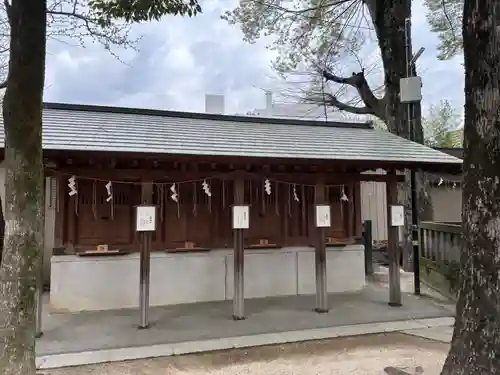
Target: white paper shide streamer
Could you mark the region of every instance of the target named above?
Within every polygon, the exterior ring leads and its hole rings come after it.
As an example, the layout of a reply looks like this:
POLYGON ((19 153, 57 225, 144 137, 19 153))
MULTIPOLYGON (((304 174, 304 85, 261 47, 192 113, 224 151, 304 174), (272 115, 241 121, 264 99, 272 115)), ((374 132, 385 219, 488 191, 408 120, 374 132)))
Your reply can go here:
POLYGON ((294 183, 293 188, 293 197, 296 202, 299 202, 298 194, 297 193, 296 186, 294 183))
POLYGON ((68 180, 69 196, 73 196, 77 194, 76 176, 71 176, 68 180))
POLYGON ((171 196, 170 196, 173 201, 177 203, 178 203, 178 194, 176 188, 176 183, 172 184, 170 188, 171 196))
POLYGON ((112 184, 110 180, 105 186, 107 193, 106 203, 107 202, 111 202, 111 201, 113 197, 112 188, 112 184))
POLYGON ((209 184, 208 184, 206 180, 203 180, 202 184, 202 188, 205 194, 209 197, 213 196, 212 195, 209 184))
POLYGON ((271 182, 266 178, 264 182, 264 189, 267 195, 271 195, 271 182))
POLYGON ((345 202, 349 201, 347 195, 345 193, 344 186, 342 186, 341 193, 341 195, 340 200, 345 202))

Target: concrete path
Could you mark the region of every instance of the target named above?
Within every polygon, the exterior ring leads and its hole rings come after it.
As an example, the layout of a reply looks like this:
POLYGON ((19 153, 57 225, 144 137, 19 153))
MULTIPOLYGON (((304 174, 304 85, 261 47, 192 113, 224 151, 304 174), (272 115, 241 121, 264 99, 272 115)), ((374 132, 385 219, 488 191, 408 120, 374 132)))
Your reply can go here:
POLYGON ((402 331, 402 333, 415 336, 424 338, 445 343, 450 343, 452 338, 453 332, 453 325, 445 325, 438 327, 431 327, 407 330, 402 331))
POLYGON ((67 368, 53 369, 43 373, 53 375, 224 375, 297 375, 301 374, 332 375, 397 375, 423 373, 423 375, 439 375, 450 345, 440 342, 426 340, 415 336, 396 333, 389 333, 332 339, 328 340, 230 350, 180 356, 156 358, 67 368))
POLYGON ((246 301, 247 320, 235 322, 231 318, 231 301, 188 305, 182 305, 150 309, 151 328, 147 330, 137 330, 138 310, 127 310, 71 314, 46 314, 43 321, 44 336, 37 341, 37 363, 40 368, 48 368, 173 355, 197 352, 314 340, 384 332, 417 330, 429 327, 451 326, 454 321, 452 304, 427 297, 419 297, 409 294, 404 294, 402 307, 394 308, 387 305, 388 289, 382 285, 370 285, 360 293, 329 295, 330 313, 317 315, 313 311, 315 296, 298 296, 278 298, 254 299, 246 301))

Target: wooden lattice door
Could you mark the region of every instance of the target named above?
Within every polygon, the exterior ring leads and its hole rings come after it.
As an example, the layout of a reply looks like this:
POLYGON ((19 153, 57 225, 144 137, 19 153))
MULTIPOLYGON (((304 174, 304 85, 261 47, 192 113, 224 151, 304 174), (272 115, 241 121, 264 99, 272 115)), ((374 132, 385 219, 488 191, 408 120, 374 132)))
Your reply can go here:
POLYGON ((113 184, 112 188, 113 198, 112 202, 107 202, 108 194, 104 182, 92 181, 83 181, 78 184, 77 230, 78 236, 78 245, 90 247, 93 247, 99 244, 107 244, 111 247, 123 245, 129 245, 132 241, 131 232, 133 201, 133 185, 127 184, 113 184))

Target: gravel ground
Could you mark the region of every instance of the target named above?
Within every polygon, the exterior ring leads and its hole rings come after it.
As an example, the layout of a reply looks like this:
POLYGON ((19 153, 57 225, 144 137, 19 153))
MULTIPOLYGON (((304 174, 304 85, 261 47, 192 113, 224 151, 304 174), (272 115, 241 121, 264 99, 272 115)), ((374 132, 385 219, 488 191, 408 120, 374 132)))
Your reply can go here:
POLYGON ((420 367, 425 375, 438 375, 450 345, 402 334, 392 333, 391 334, 371 335, 312 342, 233 350, 194 355, 190 355, 142 360, 43 371, 42 374, 57 375, 201 375, 293 375, 297 374, 340 375, 348 374, 365 375, 393 374, 399 375, 420 373, 415 368, 420 367), (390 366, 401 369, 407 372, 385 372, 385 368, 390 366))

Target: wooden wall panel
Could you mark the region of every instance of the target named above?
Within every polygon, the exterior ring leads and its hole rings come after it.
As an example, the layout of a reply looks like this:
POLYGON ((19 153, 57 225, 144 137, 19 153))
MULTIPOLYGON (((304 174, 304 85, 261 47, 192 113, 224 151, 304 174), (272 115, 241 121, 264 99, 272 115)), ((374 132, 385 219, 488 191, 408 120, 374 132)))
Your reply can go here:
MULTIPOLYGON (((166 181, 154 181, 152 201, 157 206, 158 228, 153 237, 153 250, 163 250, 184 247, 186 241, 193 242, 196 247, 207 248, 231 248, 233 244, 233 232, 231 226, 231 218, 233 199, 233 181, 209 180, 211 199, 206 195, 200 182, 177 185, 179 205, 171 199, 170 183, 166 181)), ((99 244, 108 244, 111 249, 124 248, 136 249, 137 237, 135 231, 135 206, 141 202, 141 183, 113 185, 113 207, 106 199, 105 181, 78 180, 78 206, 66 198, 65 216, 66 239, 73 240, 81 248, 93 249, 99 244)), ((258 244, 260 240, 267 240, 269 244, 285 246, 307 246, 312 244, 312 235, 315 231, 314 196, 314 186, 295 185, 298 201, 294 200, 293 185, 272 182, 272 195, 267 195, 264 190, 264 181, 254 180, 245 182, 245 201, 251 205, 250 229, 246 231, 245 242, 247 246, 258 244)), ((355 189, 353 184, 347 184, 343 188, 350 201, 346 202, 341 201, 342 187, 325 188, 326 198, 332 209, 332 227, 325 230, 325 236, 329 237, 344 238, 355 235, 357 218, 354 195, 355 189)))
POLYGON ((130 214, 130 207, 134 205, 133 197, 134 185, 128 184, 113 184, 113 202, 107 202, 107 192, 105 186, 106 182, 83 180, 78 182, 78 204, 77 208, 71 201, 68 209, 68 213, 76 222, 76 244, 78 247, 93 248, 100 244, 107 244, 111 248, 130 245, 130 239, 131 223, 133 218, 130 214))

